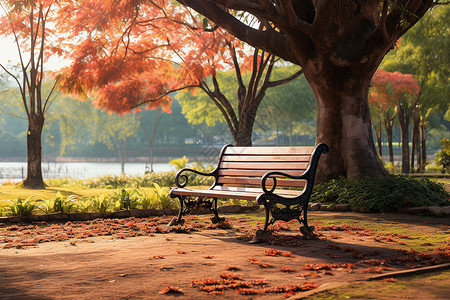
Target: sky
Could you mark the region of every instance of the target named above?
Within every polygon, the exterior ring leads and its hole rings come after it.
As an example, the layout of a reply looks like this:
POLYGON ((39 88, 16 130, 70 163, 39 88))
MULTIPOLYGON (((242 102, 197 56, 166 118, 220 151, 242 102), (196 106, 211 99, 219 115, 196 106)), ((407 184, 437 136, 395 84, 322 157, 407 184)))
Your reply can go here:
POLYGON ((11 61, 17 62, 18 60, 18 54, 17 49, 14 44, 12 38, 8 38, 0 37, 0 63, 4 65, 8 64, 8 60, 13 60, 11 61))
MULTIPOLYGON (((17 47, 14 43, 12 38, 0 37, 0 64, 7 66, 13 64, 19 63, 19 57, 17 47)), ((53 60, 52 58, 43 66, 47 70, 57 70, 68 64, 64 62, 59 58, 55 57, 53 60)), ((28 56, 25 52, 23 55, 25 60, 28 56)))

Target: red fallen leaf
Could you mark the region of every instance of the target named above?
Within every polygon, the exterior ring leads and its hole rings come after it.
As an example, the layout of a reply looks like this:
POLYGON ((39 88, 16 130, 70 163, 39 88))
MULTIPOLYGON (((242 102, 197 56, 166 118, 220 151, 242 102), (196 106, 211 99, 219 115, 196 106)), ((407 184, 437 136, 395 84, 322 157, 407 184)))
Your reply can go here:
POLYGON ((218 284, 218 281, 214 279, 210 278, 202 278, 204 279, 191 280, 191 286, 195 287, 198 286, 216 285, 218 284))
POLYGON ((256 280, 252 280, 251 283, 253 285, 259 286, 260 285, 264 285, 268 284, 268 281, 265 279, 254 279, 256 280))
POLYGON ((296 270, 290 267, 284 266, 282 268, 278 269, 279 271, 289 273, 295 272, 296 270))
POLYGON ((241 268, 237 266, 227 266, 227 268, 226 269, 230 271, 236 271, 241 270, 241 268))
POLYGON ((178 250, 177 249, 177 253, 180 254, 186 254, 187 252, 186 251, 178 250))
POLYGON ((283 251, 275 249, 274 250, 273 248, 266 251, 265 250, 265 255, 268 256, 278 256, 293 257, 293 256, 292 252, 287 251, 283 251))
POLYGON ((224 279, 231 279, 236 280, 241 279, 242 275, 240 274, 227 273, 224 273, 220 274, 220 277, 224 279))
POLYGON ((242 295, 254 295, 258 294, 258 290, 251 288, 238 288, 240 289, 236 289, 236 292, 242 295))
POLYGON ((161 294, 167 294, 172 293, 179 294, 183 294, 182 290, 180 288, 169 285, 164 288, 164 289, 159 292, 161 294))
POLYGON ((203 291, 209 294, 221 294, 225 288, 223 285, 218 284, 216 285, 211 285, 200 287, 199 290, 203 291))
POLYGON ((154 256, 149 258, 150 260, 155 259, 164 259, 165 257, 161 255, 156 255, 154 256))
POLYGON ((252 262, 252 264, 259 264, 260 262, 258 259, 254 258, 249 258, 248 260, 252 262))
POLYGON ((212 259, 215 257, 213 256, 208 255, 203 257, 206 259, 212 259))
POLYGON ((383 273, 383 268, 381 267, 374 267, 372 268, 367 268, 362 271, 365 273, 372 273, 379 274, 383 273))
POLYGON ((383 280, 386 282, 396 282, 396 279, 395 279, 391 277, 392 278, 384 278, 383 280))

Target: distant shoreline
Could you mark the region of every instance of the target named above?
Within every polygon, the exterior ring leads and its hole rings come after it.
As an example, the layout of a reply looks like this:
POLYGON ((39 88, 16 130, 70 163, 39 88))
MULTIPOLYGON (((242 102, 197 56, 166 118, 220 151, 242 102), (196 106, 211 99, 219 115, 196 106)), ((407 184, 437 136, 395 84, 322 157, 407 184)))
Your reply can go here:
MULTIPOLYGON (((106 163, 120 163, 119 159, 115 157, 100 158, 94 157, 52 157, 50 158, 44 157, 41 163, 62 163, 83 162, 106 163)), ((147 157, 130 157, 126 159, 126 163, 150 163, 150 159, 147 157)), ((202 157, 188 156, 189 162, 206 162, 217 159, 215 157, 202 157)), ((24 157, 12 157, 7 158, 0 158, 0 162, 26 162, 28 158, 24 157)), ((168 163, 172 160, 181 157, 154 157, 153 163, 168 163)))

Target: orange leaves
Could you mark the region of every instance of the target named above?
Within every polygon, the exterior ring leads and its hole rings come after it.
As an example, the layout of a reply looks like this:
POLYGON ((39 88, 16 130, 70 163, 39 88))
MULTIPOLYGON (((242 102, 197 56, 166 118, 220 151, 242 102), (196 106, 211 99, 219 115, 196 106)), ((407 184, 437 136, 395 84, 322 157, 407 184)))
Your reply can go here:
POLYGON ((216 76, 216 71, 230 68, 231 54, 228 45, 236 47, 240 56, 245 58, 248 54, 242 43, 221 29, 211 32, 203 32, 200 19, 194 18, 190 12, 182 6, 175 6, 170 2, 159 0, 150 2, 141 0, 124 0, 116 1, 109 0, 105 1, 79 1, 76 6, 71 4, 63 7, 60 15, 67 19, 62 25, 73 39, 70 58, 72 62, 70 67, 64 71, 62 86, 64 91, 96 97, 95 104, 111 111, 127 112, 139 105, 145 104, 147 110, 162 106, 165 112, 169 112, 172 99, 168 94, 187 88, 199 87, 207 77, 216 76))
POLYGON ((283 251, 275 249, 274 250, 273 248, 266 251, 265 250, 265 255, 268 256, 280 256, 289 257, 293 257, 293 253, 288 251, 283 251))
POLYGON ((395 104, 398 100, 406 95, 416 96, 419 92, 420 88, 412 74, 403 74, 399 72, 388 72, 378 68, 372 79, 372 85, 369 97, 369 102, 383 107, 391 106, 395 104))

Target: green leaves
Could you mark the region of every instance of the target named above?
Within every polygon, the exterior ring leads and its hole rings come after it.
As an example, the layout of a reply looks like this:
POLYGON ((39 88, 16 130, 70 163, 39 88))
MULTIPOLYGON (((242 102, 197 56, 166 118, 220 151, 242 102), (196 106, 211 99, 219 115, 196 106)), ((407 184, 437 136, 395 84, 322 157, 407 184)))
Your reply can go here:
POLYGON ((391 175, 382 179, 358 179, 354 180, 340 179, 332 180, 325 184, 315 186, 310 201, 340 203, 349 203, 353 211, 364 212, 373 212, 394 211, 400 208, 409 207, 438 205, 450 205, 449 194, 445 190, 441 184, 429 180, 425 178, 416 179, 411 177, 400 175, 391 175))
POLYGON ((27 216, 32 215, 32 214, 37 207, 37 206, 30 200, 36 196, 34 195, 24 199, 20 197, 14 200, 9 200, 13 203, 7 207, 7 215, 18 216, 27 216))

